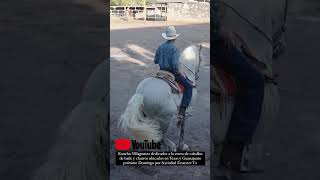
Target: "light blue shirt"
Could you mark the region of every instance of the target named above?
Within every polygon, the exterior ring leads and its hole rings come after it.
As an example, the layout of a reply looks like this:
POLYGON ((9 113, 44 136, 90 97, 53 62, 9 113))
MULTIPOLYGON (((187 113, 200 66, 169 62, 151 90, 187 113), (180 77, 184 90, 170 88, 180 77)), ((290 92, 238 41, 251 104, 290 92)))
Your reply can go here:
POLYGON ((173 72, 177 72, 178 68, 179 60, 179 56, 180 54, 173 41, 168 41, 164 43, 157 49, 154 61, 155 64, 159 64, 160 68, 160 70, 165 70, 173 72))

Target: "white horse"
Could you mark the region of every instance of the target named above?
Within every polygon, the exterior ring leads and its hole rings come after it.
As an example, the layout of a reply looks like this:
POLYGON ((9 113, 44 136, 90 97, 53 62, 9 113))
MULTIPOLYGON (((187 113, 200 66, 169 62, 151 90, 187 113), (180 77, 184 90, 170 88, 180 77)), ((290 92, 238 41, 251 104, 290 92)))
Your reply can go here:
MULTIPOLYGON (((274 73, 273 70, 272 63, 274 51, 274 41, 278 41, 278 38, 283 38, 276 34, 278 34, 281 27, 284 23, 285 17, 285 0, 277 1, 254 1, 246 0, 242 1, 230 0, 221 0, 219 4, 219 20, 223 29, 238 34, 256 59, 265 65, 264 74, 272 78, 274 73)), ((218 164, 223 142, 227 133, 235 102, 234 96, 229 96, 223 89, 221 81, 217 75, 214 67, 211 67, 211 89, 217 88, 221 90, 222 97, 215 99, 211 102, 211 110, 212 126, 214 131, 211 135, 215 145, 214 152, 215 164, 218 164)), ((258 163, 262 158, 263 153, 264 133, 266 126, 276 119, 279 109, 279 99, 278 89, 276 85, 272 83, 266 83, 265 87, 264 102, 262 108, 262 112, 258 127, 254 136, 252 147, 246 152, 245 157, 249 162, 246 166, 242 166, 243 170, 249 170, 258 163)))
MULTIPOLYGON (((145 140, 162 141, 162 144, 169 150, 176 151, 176 144, 174 143, 165 136, 171 121, 175 118, 182 99, 183 94, 177 94, 173 93, 171 88, 168 83, 161 79, 153 77, 149 77, 140 82, 135 93, 130 100, 124 112, 121 116, 119 122, 119 126, 122 132, 133 139, 140 140, 145 140)), ((179 69, 186 75, 188 79, 195 83, 197 79, 200 68, 201 60, 201 44, 198 49, 195 45, 191 45, 182 52, 179 61, 179 69)), ((193 93, 192 100, 188 109, 190 112, 190 107, 195 101, 197 94, 197 89, 193 87, 193 93)), ((184 149, 188 149, 188 145, 183 144, 184 149)))

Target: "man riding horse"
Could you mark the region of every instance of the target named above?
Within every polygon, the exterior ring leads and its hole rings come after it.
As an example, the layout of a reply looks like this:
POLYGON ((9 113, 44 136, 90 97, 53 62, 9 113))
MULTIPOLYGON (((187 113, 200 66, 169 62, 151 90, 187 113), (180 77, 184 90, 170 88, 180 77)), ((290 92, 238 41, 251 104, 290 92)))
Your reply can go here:
POLYGON ((185 115, 186 110, 189 105, 191 101, 192 95, 192 89, 193 87, 191 83, 182 73, 179 69, 179 58, 180 54, 176 46, 175 45, 175 40, 180 35, 176 33, 176 30, 174 26, 170 26, 166 29, 166 33, 162 33, 162 37, 168 41, 164 43, 157 49, 154 61, 155 64, 159 64, 160 68, 160 70, 164 70, 169 72, 173 74, 175 76, 175 80, 179 83, 185 88, 178 115, 178 125, 181 120, 185 115))
POLYGON ((179 36, 173 26, 169 26, 163 36, 167 41, 160 46, 157 51, 153 62, 160 65, 160 69, 155 76, 146 78, 139 83, 134 94, 129 101, 124 113, 120 116, 118 124, 122 133, 129 137, 138 141, 150 140, 157 141, 161 141, 163 149, 167 151, 185 151, 189 149, 188 145, 184 144, 184 124, 186 109, 191 106, 195 102, 195 98, 197 93, 196 82, 199 76, 201 60, 201 43, 199 47, 191 45, 184 49, 180 54, 174 43, 176 38, 179 36), (180 126, 180 136, 178 146, 169 139, 167 132, 172 120, 176 119, 177 111, 179 115, 177 125, 180 126), (176 108, 180 106, 179 110, 176 108), (184 86, 184 89, 180 86, 184 86))

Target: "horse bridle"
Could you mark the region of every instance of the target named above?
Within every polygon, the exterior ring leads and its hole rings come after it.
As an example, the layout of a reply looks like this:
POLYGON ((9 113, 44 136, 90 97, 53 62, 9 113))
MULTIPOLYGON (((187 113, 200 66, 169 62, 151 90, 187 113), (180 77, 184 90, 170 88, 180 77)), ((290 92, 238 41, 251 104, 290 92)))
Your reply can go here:
POLYGON ((198 68, 195 74, 195 80, 198 80, 199 79, 200 67, 202 59, 201 56, 202 47, 202 43, 200 43, 200 45, 198 49, 199 60, 198 63, 198 68))

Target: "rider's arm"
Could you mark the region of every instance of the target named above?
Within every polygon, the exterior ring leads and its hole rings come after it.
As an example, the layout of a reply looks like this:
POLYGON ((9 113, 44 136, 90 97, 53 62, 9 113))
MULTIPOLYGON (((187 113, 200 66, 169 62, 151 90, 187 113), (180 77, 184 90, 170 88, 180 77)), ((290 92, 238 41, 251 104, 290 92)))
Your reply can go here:
POLYGON ((172 61, 173 65, 173 68, 177 73, 179 69, 179 55, 180 57, 179 52, 177 49, 175 49, 172 61))
POLYGON ((156 52, 154 59, 154 63, 157 64, 159 63, 159 48, 156 52))

